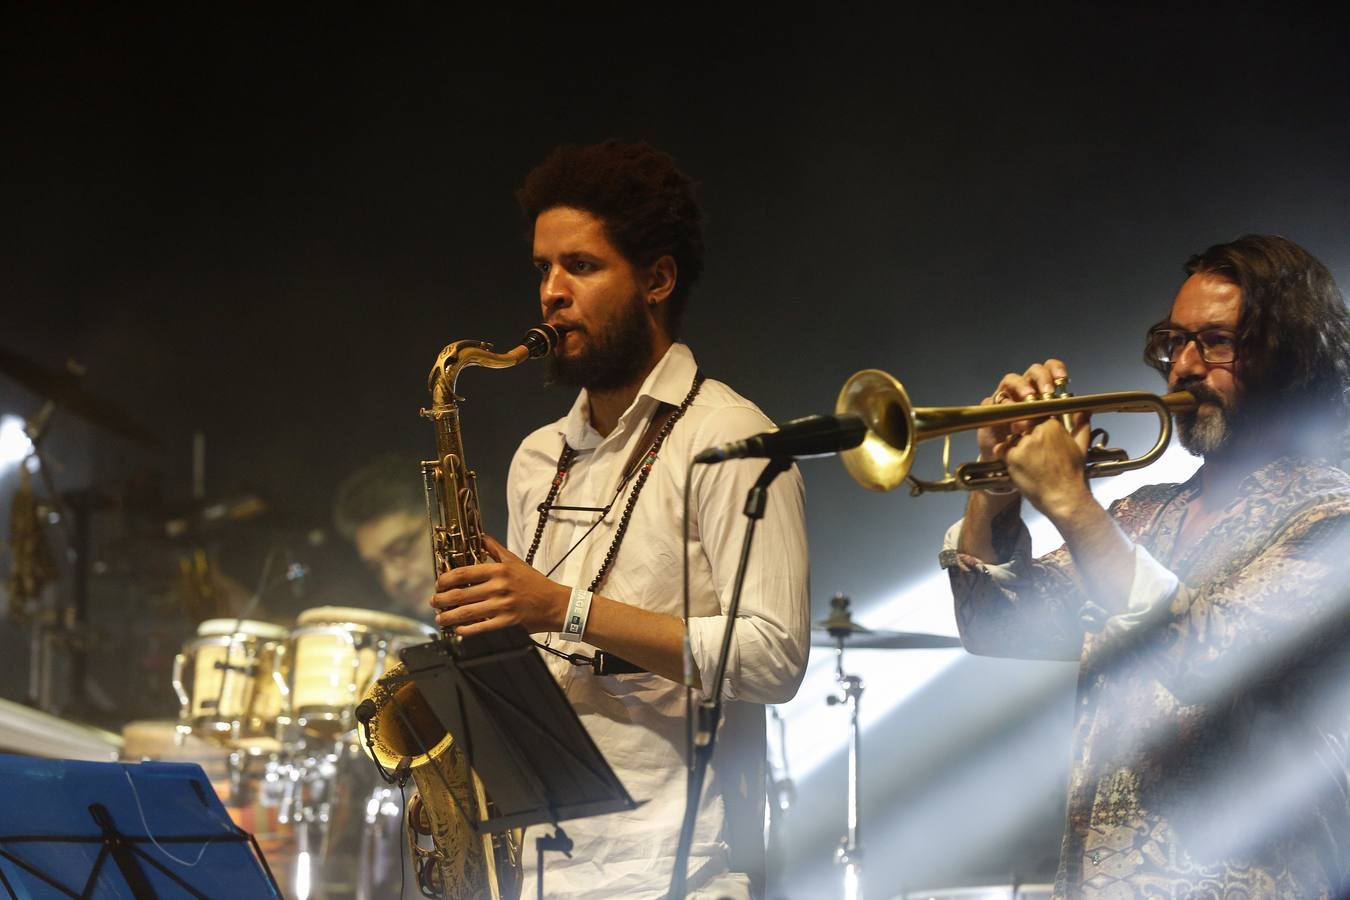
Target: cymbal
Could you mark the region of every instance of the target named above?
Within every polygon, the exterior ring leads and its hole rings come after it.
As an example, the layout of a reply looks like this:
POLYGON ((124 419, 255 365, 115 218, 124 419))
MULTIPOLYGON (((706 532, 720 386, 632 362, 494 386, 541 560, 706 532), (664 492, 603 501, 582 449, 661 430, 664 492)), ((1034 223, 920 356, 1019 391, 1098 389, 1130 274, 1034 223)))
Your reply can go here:
MULTIPOLYGON (((845 649, 928 649, 961 647, 960 638, 933 634, 864 629, 860 625, 851 630, 841 632, 845 649)), ((823 628, 812 628, 811 646, 838 647, 836 636, 823 628)))
POLYGON ((960 638, 933 634, 875 630, 869 629, 855 622, 851 615, 849 598, 842 594, 836 594, 831 600, 831 611, 829 616, 815 623, 811 636, 811 646, 838 647, 842 638, 844 648, 867 649, 927 649, 961 647, 960 638))
POLYGON ((38 395, 90 423, 135 442, 152 447, 160 446, 158 438, 115 406, 94 396, 83 386, 81 376, 73 372, 53 372, 36 362, 10 350, 0 348, 0 373, 9 377, 38 395))

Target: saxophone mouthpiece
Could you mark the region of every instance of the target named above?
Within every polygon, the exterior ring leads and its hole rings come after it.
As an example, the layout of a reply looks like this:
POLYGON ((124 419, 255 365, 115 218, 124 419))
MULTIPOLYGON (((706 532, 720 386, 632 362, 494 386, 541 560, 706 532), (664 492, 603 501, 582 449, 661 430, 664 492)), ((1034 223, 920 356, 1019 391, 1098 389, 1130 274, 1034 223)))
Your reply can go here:
POLYGON ((523 342, 529 350, 529 358, 535 359, 547 356, 555 349, 559 338, 557 331, 550 325, 542 323, 528 332, 523 342))

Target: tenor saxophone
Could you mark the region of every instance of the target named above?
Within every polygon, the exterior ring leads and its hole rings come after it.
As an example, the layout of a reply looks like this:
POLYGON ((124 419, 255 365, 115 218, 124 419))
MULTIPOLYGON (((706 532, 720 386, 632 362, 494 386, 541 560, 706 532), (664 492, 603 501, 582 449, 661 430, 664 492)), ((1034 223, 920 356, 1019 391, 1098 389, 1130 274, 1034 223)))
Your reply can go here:
MULTIPOLYGON (((413 778, 418 791, 408 804, 405 829, 423 895, 433 897, 514 900, 520 894, 520 830, 478 835, 467 817, 488 818, 488 797, 461 750, 426 703, 401 662, 377 680, 363 698, 374 710, 365 716, 368 748, 381 767, 413 778), (418 834, 431 837, 432 851, 421 847, 418 834)), ((472 340, 453 341, 440 352, 427 380, 432 404, 420 412, 435 426, 437 458, 421 462, 435 574, 487 560, 474 470, 466 466, 459 417, 460 396, 455 392, 460 371, 472 366, 500 369, 545 356, 555 348, 558 334, 547 324, 531 329, 521 344, 504 353, 493 352, 490 344, 472 340)))

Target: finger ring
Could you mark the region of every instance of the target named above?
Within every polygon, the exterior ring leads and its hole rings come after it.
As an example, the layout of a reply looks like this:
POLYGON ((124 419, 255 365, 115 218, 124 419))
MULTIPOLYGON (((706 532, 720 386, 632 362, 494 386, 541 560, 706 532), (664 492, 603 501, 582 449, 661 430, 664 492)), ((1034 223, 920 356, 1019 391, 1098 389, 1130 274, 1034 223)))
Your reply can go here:
POLYGON ((1008 396, 1005 390, 1001 388, 994 393, 992 400, 994 404, 998 404, 1004 402, 1008 396))

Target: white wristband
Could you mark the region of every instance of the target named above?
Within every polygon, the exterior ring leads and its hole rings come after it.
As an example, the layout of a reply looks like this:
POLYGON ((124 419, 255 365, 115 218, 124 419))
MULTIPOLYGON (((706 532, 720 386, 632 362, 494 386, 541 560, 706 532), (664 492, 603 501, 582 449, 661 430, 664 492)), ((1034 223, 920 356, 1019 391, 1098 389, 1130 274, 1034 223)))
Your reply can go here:
POLYGON ((562 634, 566 639, 579 642, 583 640, 593 593, 578 586, 572 589, 563 627, 562 634))

